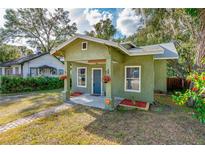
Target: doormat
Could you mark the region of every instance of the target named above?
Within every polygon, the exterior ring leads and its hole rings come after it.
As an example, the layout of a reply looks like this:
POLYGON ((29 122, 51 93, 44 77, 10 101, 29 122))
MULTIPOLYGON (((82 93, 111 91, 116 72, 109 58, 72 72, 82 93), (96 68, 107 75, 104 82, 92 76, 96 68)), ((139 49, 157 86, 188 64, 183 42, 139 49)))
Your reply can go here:
POLYGON ((72 98, 73 97, 76 97, 82 95, 84 93, 80 92, 75 92, 71 93, 72 98))

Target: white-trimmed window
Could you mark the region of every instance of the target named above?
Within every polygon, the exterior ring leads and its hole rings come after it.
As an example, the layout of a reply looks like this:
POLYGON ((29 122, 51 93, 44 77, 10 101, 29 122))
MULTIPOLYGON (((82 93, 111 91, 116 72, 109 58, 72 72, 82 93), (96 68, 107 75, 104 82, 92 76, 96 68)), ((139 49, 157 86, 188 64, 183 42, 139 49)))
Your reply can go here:
POLYGON ((87 68, 85 67, 77 67, 77 86, 80 87, 86 87, 87 85, 87 68))
POLYGON ((17 75, 21 74, 19 72, 19 67, 15 67, 15 74, 17 75))
POLYGON ((140 92, 141 90, 141 66, 125 66, 125 91, 130 92, 140 92))
POLYGON ((88 42, 82 42, 82 48, 80 49, 84 50, 88 50, 87 49, 88 42))

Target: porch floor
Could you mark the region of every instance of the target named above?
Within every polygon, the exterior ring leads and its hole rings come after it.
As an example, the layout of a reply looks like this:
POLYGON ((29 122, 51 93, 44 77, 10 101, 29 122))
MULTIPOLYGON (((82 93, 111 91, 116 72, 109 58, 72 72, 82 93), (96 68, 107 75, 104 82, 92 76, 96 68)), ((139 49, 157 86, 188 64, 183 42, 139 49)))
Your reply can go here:
POLYGON ((89 94, 84 94, 79 96, 73 97, 71 97, 69 102, 68 100, 69 103, 79 104, 92 107, 103 109, 105 108, 105 106, 104 102, 105 96, 93 96, 89 94))

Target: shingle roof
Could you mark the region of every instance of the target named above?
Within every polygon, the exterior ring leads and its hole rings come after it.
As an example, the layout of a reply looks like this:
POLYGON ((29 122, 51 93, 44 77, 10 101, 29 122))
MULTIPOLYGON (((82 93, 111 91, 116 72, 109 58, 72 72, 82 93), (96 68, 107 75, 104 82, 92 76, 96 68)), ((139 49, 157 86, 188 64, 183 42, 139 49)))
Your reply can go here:
POLYGON ((44 55, 46 54, 50 54, 48 52, 44 53, 32 54, 27 56, 12 60, 5 62, 0 64, 1 67, 8 67, 8 66, 21 64, 34 59, 44 55))
POLYGON ((159 54, 154 56, 154 59, 178 59, 179 57, 176 49, 174 43, 162 43, 164 44, 159 44, 160 47, 163 48, 164 52, 163 54, 159 54))
POLYGON ((62 44, 58 46, 58 47, 51 51, 51 54, 55 54, 62 51, 60 50, 72 42, 79 38, 103 44, 117 48, 121 51, 130 56, 134 56, 149 55, 155 55, 154 59, 178 59, 178 54, 175 47, 173 43, 168 43, 152 45, 137 47, 130 42, 119 43, 102 39, 92 37, 84 35, 78 34, 75 35, 62 44))

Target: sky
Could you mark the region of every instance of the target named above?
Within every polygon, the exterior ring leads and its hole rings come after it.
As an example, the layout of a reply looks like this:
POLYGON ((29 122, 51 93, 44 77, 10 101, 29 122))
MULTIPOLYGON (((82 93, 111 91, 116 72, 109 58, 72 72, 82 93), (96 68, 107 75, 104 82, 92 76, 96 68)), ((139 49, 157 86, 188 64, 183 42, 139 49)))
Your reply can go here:
MULTIPOLYGON (((113 37, 117 38, 125 36, 129 36, 135 33, 137 29, 141 24, 140 20, 141 16, 135 14, 135 13, 132 9, 128 8, 123 9, 109 8, 104 8, 106 9, 100 8, 79 8, 75 9, 65 9, 70 12, 70 16, 71 22, 75 22, 77 25, 78 30, 77 33, 81 33, 82 35, 85 31, 89 31, 93 30, 93 25, 100 21, 101 19, 105 19, 109 18, 111 19, 114 26, 116 27, 117 31, 116 35, 113 37)), ((0 27, 2 27, 3 26, 5 21, 3 17, 5 14, 5 9, 0 8, 0 27)), ((20 42, 20 44, 25 44, 21 42, 20 42)))

